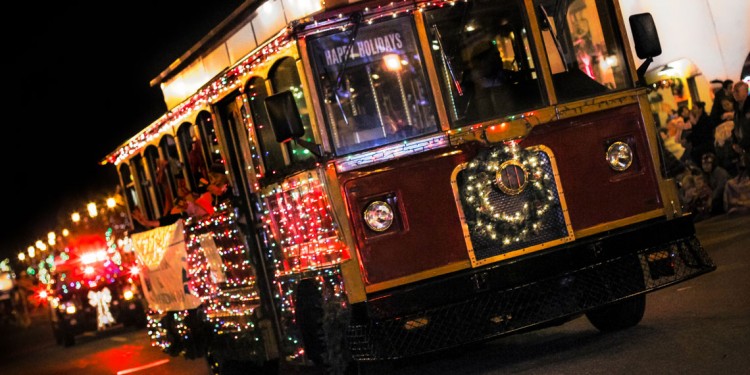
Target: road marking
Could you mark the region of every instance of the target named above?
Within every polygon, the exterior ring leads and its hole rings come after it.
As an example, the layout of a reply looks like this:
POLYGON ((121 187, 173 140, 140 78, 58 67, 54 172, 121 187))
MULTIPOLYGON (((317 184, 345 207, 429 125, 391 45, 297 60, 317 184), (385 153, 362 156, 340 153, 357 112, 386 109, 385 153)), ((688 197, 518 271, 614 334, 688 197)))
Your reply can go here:
POLYGON ((167 359, 166 359, 154 362, 141 366, 129 369, 123 370, 117 372, 117 375, 121 375, 133 373, 139 371, 153 367, 154 367, 168 363, 171 360, 167 359))
POLYGON ((112 337, 111 340, 113 341, 120 342, 124 342, 128 341, 127 338, 119 337, 112 337))

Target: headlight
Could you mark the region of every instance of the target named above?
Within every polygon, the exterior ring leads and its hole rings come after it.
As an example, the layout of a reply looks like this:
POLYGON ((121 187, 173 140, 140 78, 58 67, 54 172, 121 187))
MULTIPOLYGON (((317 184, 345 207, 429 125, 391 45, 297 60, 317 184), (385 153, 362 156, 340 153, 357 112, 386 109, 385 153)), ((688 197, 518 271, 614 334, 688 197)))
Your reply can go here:
POLYGON ((71 315, 76 313, 77 310, 75 304, 71 303, 66 303, 65 306, 65 311, 66 313, 71 315))
POLYGON ((394 214, 392 208, 388 203, 381 201, 375 201, 370 203, 363 213, 364 221, 370 229, 377 232, 381 232, 387 230, 393 224, 394 214))
POLYGON ((606 157, 609 164, 612 169, 616 171, 623 171, 629 168, 632 163, 633 159, 633 154, 632 150, 628 144, 620 141, 612 143, 607 150, 606 157))

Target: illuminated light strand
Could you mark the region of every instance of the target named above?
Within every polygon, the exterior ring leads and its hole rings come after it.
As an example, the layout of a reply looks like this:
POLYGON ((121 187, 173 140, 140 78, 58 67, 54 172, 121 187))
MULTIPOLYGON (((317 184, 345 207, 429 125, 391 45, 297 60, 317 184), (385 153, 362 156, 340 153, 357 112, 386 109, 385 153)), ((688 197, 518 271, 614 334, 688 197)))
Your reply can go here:
POLYGON ((259 304, 259 297, 255 282, 254 269, 248 259, 246 246, 238 228, 235 215, 228 205, 220 205, 218 210, 214 215, 186 225, 189 272, 191 276, 190 286, 196 291, 205 307, 207 319, 216 334, 248 334, 253 337, 257 334, 255 324, 251 320, 252 313, 259 304), (221 256, 221 270, 212 270, 206 251, 211 250, 202 248, 202 240, 208 235, 215 246, 215 251, 221 256), (220 281, 214 278, 219 272, 225 277, 220 281))
POLYGON ((331 214, 332 210, 326 198, 322 183, 312 173, 307 178, 295 179, 286 182, 261 198, 263 211, 260 218, 263 225, 263 243, 268 252, 268 258, 273 260, 277 275, 299 272, 304 270, 324 267, 339 263, 349 257, 348 250, 343 242, 339 239, 338 230, 331 214))
POLYGON ((170 132, 172 128, 180 124, 193 113, 216 101, 225 93, 235 89, 256 70, 262 68, 267 61, 274 55, 290 45, 292 41, 287 29, 284 29, 271 39, 262 47, 250 54, 237 65, 209 84, 179 105, 159 118, 124 145, 108 157, 108 162, 117 165, 139 151, 148 143, 166 132, 170 132))
MULTIPOLYGON (((294 41, 287 27, 268 40, 265 44, 249 54, 234 67, 230 69, 170 111, 166 113, 128 141, 129 142, 108 156, 107 161, 117 165, 139 151, 148 143, 166 132, 170 132, 174 127, 180 124, 193 113, 215 103, 223 94, 241 87, 242 83, 256 71, 263 68, 271 57, 289 46, 294 41)), ((367 8, 363 14, 367 16, 364 21, 369 24, 381 18, 393 18, 403 13, 408 14, 415 10, 413 2, 405 0, 398 2, 392 2, 386 5, 379 5, 375 10, 367 8)), ((325 25, 337 23, 343 18, 341 14, 324 20, 311 17, 311 21, 305 28, 315 29, 314 33, 319 33, 334 29, 345 29, 353 25, 333 25, 326 28, 325 25)), ((421 12, 428 7, 442 7, 446 4, 453 6, 456 1, 433 1, 416 5, 416 10, 421 12)), ((253 146, 253 159, 261 160, 253 146)), ((252 126, 252 121, 246 118, 246 126, 252 126)), ((256 168, 259 178, 263 174, 256 168)), ((254 184, 255 189, 260 188, 254 184)))

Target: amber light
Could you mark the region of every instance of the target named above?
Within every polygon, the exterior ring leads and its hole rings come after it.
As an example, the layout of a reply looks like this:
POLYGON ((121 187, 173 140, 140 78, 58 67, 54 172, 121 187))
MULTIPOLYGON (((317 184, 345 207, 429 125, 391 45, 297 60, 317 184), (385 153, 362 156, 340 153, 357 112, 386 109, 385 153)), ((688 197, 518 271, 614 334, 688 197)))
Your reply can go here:
POLYGON ((508 123, 504 122, 502 123, 497 125, 493 125, 487 128, 487 131, 491 133, 500 133, 504 132, 508 130, 508 123))
POLYGON ((406 321, 404 325, 404 329, 409 330, 411 330, 425 327, 426 326, 430 323, 430 319, 427 317, 422 317, 418 318, 406 321))

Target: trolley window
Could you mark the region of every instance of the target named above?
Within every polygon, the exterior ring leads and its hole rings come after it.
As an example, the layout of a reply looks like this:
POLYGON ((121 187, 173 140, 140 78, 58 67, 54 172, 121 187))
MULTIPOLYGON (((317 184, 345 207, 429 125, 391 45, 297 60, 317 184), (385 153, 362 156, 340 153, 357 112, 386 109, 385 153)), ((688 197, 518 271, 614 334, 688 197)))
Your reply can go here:
POLYGON ((372 148, 437 131, 437 119, 417 42, 413 24, 407 16, 371 24, 358 24, 348 30, 330 34, 311 40, 309 49, 324 107, 326 120, 337 154, 344 154, 372 148))
POLYGON ((632 87, 621 38, 615 21, 617 17, 609 1, 603 0, 535 0, 536 9, 541 28, 549 65, 553 74, 553 83, 559 103, 603 94, 609 91, 626 89, 632 87))
POLYGON ((446 107, 453 127, 459 127, 474 123, 492 120, 542 106, 542 94, 529 39, 526 17, 520 1, 473 1, 469 2, 456 2, 453 6, 434 9, 424 13, 433 56, 436 65, 446 107))

